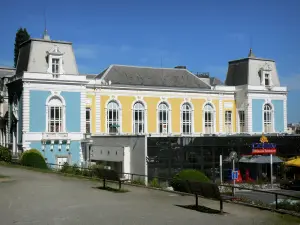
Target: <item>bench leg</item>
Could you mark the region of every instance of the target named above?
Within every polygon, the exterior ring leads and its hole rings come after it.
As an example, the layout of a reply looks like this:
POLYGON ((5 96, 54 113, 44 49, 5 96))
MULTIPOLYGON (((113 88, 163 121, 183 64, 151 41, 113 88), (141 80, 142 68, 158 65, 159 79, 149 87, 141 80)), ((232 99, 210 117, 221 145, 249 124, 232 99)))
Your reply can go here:
POLYGON ((195 194, 196 202, 196 208, 198 208, 198 196, 199 195, 195 194))
POLYGON ((220 200, 220 211, 222 215, 223 213, 223 200, 220 200))
POLYGON ((119 181, 119 190, 121 190, 121 181, 119 181))
POLYGON ((103 187, 105 190, 106 186, 106 179, 103 179, 103 187))

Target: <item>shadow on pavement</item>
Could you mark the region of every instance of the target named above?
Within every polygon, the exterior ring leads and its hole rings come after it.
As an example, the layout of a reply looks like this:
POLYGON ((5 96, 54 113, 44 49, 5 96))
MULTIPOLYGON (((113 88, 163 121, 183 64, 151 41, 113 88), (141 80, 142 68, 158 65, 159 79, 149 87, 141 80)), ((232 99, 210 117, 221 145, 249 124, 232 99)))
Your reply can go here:
MULTIPOLYGON (((204 213, 213 214, 217 214, 222 215, 220 211, 218 210, 212 209, 204 206, 200 206, 199 204, 198 208, 196 205, 174 205, 176 206, 187 209, 193 210, 204 213)), ((224 212, 223 214, 228 214, 224 212)))

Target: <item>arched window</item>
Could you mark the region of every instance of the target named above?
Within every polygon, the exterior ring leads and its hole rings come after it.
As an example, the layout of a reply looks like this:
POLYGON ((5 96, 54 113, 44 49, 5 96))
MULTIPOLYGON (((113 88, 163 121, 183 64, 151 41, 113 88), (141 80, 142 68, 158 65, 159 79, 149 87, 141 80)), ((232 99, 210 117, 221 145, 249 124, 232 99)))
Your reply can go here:
POLYGON ((273 132, 273 122, 272 113, 272 109, 271 105, 267 104, 266 105, 265 103, 263 112, 264 116, 263 114, 264 121, 263 119, 264 125, 264 131, 265 133, 269 133, 273 132))
POLYGON ((109 133, 119 133, 120 123, 119 119, 120 117, 120 108, 117 102, 113 101, 112 101, 108 103, 107 108, 107 129, 109 133))
POLYGON ((181 121, 182 133, 185 134, 192 134, 192 108, 190 104, 186 103, 184 103, 181 108, 181 121))
POLYGON ((169 107, 166 103, 162 102, 164 103, 160 103, 158 107, 158 119, 159 133, 163 133, 165 134, 169 132, 169 107))
POLYGON ((145 127, 145 109, 144 105, 140 102, 136 102, 134 105, 133 110, 133 121, 134 125, 133 128, 133 132, 136 134, 140 133, 144 133, 145 127))
POLYGON ((48 118, 48 132, 63 132, 65 131, 64 122, 64 103, 63 103, 61 98, 57 96, 52 96, 54 97, 51 97, 47 104, 48 118))
POLYGON ((214 131, 214 109, 212 105, 210 104, 206 104, 204 107, 204 133, 209 134, 213 133, 214 131))

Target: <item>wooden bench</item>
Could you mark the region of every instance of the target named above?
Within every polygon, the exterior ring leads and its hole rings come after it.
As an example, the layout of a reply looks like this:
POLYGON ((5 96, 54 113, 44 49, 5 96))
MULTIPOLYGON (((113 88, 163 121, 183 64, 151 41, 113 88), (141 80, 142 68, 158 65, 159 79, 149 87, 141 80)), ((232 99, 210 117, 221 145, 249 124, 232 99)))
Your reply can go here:
POLYGON ((96 175, 98 178, 103 180, 103 188, 106 188, 106 181, 114 181, 118 182, 119 186, 119 191, 121 188, 122 183, 128 180, 127 178, 123 178, 119 176, 119 175, 116 171, 107 169, 98 168, 97 170, 96 168, 96 175))
POLYGON ((186 182, 188 186, 190 193, 194 194, 196 199, 196 207, 198 207, 198 196, 202 196, 201 197, 210 199, 220 201, 220 212, 223 213, 223 201, 226 200, 230 200, 234 197, 230 196, 225 196, 220 193, 218 185, 214 183, 204 182, 189 181, 187 180, 186 182))

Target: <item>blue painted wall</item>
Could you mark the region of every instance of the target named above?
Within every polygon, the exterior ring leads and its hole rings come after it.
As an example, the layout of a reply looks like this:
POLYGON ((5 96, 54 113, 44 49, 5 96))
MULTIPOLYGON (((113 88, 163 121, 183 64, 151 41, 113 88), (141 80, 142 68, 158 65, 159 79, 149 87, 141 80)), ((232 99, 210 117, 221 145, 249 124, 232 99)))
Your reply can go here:
POLYGON ((262 112, 262 108, 265 101, 262 99, 253 99, 252 102, 252 132, 262 132, 263 130, 263 126, 262 128, 263 123, 262 112))
POLYGON ((56 156, 68 156, 69 152, 71 155, 71 160, 70 164, 75 164, 80 165, 80 141, 71 141, 69 151, 66 151, 66 144, 62 144, 62 147, 60 152, 58 149, 58 144, 54 144, 54 147, 52 152, 50 149, 50 144, 47 144, 45 147, 45 151, 42 151, 42 146, 41 142, 31 142, 30 148, 34 148, 40 151, 45 158, 47 159, 47 163, 51 163, 56 164, 56 156))
MULTIPOLYGON (((31 90, 30 93, 30 132, 46 132, 46 103, 47 97, 51 95, 51 92, 45 91, 31 90)), ((80 92, 61 92, 61 96, 65 99, 66 105, 66 132, 80 132, 80 92)))
POLYGON ((80 120, 81 122, 80 113, 80 104, 81 106, 80 92, 61 92, 61 96, 65 99, 66 105, 66 126, 67 132, 80 132, 80 120))
POLYGON ((30 117, 29 128, 30 132, 45 132, 46 126, 46 101, 47 97, 52 93, 48 91, 43 91, 31 90, 30 93, 30 117))
POLYGON ((275 131, 278 132, 284 132, 284 101, 282 100, 273 100, 271 101, 274 107, 274 113, 275 131))

